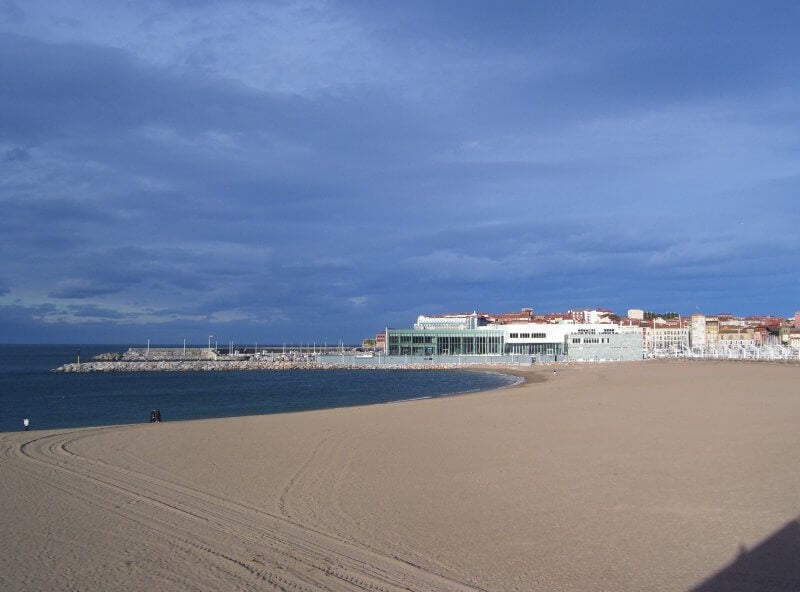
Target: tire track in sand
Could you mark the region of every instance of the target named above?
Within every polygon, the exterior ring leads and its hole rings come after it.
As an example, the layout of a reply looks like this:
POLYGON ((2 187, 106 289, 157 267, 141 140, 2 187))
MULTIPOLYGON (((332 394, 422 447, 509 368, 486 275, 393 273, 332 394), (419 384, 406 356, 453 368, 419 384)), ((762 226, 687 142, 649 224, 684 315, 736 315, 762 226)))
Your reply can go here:
POLYGON ((356 453, 359 441, 372 433, 368 427, 331 433, 321 438, 309 455, 283 486, 278 499, 277 511, 280 517, 295 523, 303 523, 328 533, 339 539, 372 542, 361 544, 370 550, 382 555, 401 558, 427 571, 431 571, 455 579, 459 578, 457 569, 439 558, 433 557, 399 541, 391 532, 369 527, 369 518, 347 508, 348 494, 346 489, 356 483, 356 488, 371 489, 371 483, 362 480, 353 468, 359 461, 356 453), (304 491, 315 491, 315 496, 297 495, 304 491))
MULTIPOLYGON (((188 486, 76 454, 70 448, 70 444, 116 427, 51 434, 11 446, 6 441, 0 449, 3 461, 94 508, 102 510, 153 532, 152 545, 162 545, 170 555, 182 553, 196 563, 200 557, 205 568, 194 572, 195 581, 188 583, 198 589, 210 589, 211 580, 225 582, 227 589, 295 590, 299 592, 369 590, 377 592, 419 591, 442 592, 464 592, 478 589, 424 569, 415 564, 382 554, 352 541, 346 541, 258 509, 188 486)), ((163 566, 166 578, 169 566, 163 566)))

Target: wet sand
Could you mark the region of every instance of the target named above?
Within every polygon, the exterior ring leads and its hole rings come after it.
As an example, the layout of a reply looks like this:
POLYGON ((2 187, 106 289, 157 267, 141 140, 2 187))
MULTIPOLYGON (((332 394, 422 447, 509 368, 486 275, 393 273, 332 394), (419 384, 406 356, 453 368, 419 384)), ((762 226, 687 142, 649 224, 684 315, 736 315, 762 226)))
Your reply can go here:
POLYGON ((800 364, 650 361, 611 364, 522 370, 532 381, 516 387, 455 397, 306 413, 84 429, 0 434, 0 590, 494 590, 698 590, 800 590, 800 364))

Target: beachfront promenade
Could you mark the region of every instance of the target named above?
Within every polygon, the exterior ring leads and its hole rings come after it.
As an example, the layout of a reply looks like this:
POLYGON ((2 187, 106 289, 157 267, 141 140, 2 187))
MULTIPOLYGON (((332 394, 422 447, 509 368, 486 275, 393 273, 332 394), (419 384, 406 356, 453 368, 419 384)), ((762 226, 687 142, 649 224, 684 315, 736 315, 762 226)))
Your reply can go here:
POLYGON ((765 361, 800 361, 800 348, 780 345, 764 345, 760 346, 751 345, 738 347, 700 347, 696 346, 684 348, 664 349, 658 349, 651 352, 650 357, 679 359, 683 358, 717 360, 742 360, 765 361))

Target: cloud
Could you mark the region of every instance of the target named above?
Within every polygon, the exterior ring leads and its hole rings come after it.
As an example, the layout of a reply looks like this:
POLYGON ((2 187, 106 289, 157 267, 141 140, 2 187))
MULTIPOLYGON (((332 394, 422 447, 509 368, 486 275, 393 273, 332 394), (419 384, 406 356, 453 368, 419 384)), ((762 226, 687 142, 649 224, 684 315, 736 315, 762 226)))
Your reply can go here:
POLYGON ((23 161, 28 161, 31 157, 30 153, 26 150, 17 146, 6 151, 3 160, 4 162, 23 161))
POLYGON ((0 243, 3 249, 0 295, 7 330, 26 335, 76 335, 83 321, 104 338, 148 331, 166 336, 231 332, 259 341, 310 338, 350 331, 355 341, 387 324, 404 326, 429 307, 444 310, 628 306, 675 297, 669 308, 696 307, 693 291, 735 306, 788 307, 790 289, 772 290, 800 252, 796 237, 798 89, 797 43, 787 8, 681 4, 668 7, 506 4, 404 3, 378 7, 358 2, 191 2, 151 0, 131 5, 78 0, 68 6, 32 0, 18 5, 5 1, 0 25, 0 111, 0 243))
POLYGON ((203 71, 213 76, 232 79, 257 89, 288 94, 303 94, 325 92, 379 77, 381 70, 379 58, 380 49, 347 11, 326 2, 305 1, 260 3, 252 2, 212 2, 192 3, 147 1, 136 6, 114 5, 93 1, 80 2, 68 8, 32 0, 27 5, 29 16, 25 33, 55 42, 84 41, 100 46, 108 46, 123 50, 156 67, 184 71, 203 71))
POLYGON ((25 15, 18 3, 13 0, 0 0, 0 20, 13 25, 17 25, 21 23, 25 20, 25 15))
POLYGON ((117 293, 129 286, 131 282, 108 283, 100 282, 90 278, 71 278, 60 281, 56 284, 55 289, 48 294, 49 298, 66 299, 81 299, 117 293))
POLYGON ((117 321, 131 318, 131 315, 114 309, 101 307, 96 305, 86 304, 82 305, 71 305, 64 308, 65 314, 58 321, 75 323, 94 322, 99 323, 111 321, 117 321))
POLYGON ((368 297, 363 295, 358 296, 354 296, 347 299, 349 303, 357 307, 362 307, 366 305, 368 301, 368 297))

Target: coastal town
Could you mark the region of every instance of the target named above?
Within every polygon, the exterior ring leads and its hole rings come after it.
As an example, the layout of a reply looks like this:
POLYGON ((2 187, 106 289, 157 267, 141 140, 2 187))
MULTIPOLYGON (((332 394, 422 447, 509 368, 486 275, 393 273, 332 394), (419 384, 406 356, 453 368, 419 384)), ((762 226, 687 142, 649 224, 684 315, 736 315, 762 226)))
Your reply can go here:
POLYGON ((636 309, 628 310, 625 317, 600 308, 572 310, 562 313, 537 314, 531 307, 519 311, 499 314, 481 312, 420 315, 412 327, 405 329, 388 328, 357 345, 319 346, 315 343, 302 346, 243 346, 221 348, 209 341, 207 347, 132 347, 124 352, 107 352, 82 363, 79 359, 56 368, 56 372, 218 371, 312 369, 344 368, 349 369, 446 369, 454 366, 555 364, 569 362, 596 362, 629 361, 658 358, 769 360, 800 360, 800 311, 792 317, 762 316, 739 317, 726 313, 707 315, 697 313, 687 316, 672 312, 658 313, 636 309))
MULTIPOLYGON (((681 357, 685 356, 743 358, 778 355, 796 356, 800 348, 800 311, 791 317, 767 316, 738 316, 728 313, 708 315, 697 312, 688 316, 673 312, 660 313, 631 308, 624 317, 603 308, 569 310, 565 312, 538 314, 531 308, 524 308, 517 312, 494 314, 477 312, 419 316, 410 336, 412 343, 425 341, 425 331, 450 329, 465 330, 503 330, 504 347, 495 353, 518 353, 568 355, 571 344, 594 344, 590 339, 577 340, 579 335, 633 334, 632 354, 641 346, 641 357, 681 357), (553 327, 563 328, 560 332, 553 327)), ((399 335, 397 330, 387 329, 374 337, 375 348, 390 353, 417 353, 413 346, 393 351, 391 337, 399 335)))

